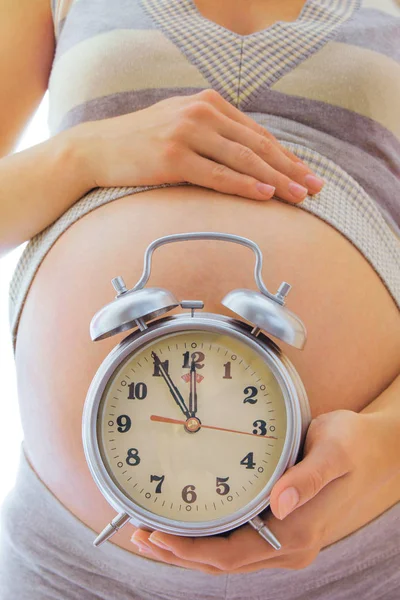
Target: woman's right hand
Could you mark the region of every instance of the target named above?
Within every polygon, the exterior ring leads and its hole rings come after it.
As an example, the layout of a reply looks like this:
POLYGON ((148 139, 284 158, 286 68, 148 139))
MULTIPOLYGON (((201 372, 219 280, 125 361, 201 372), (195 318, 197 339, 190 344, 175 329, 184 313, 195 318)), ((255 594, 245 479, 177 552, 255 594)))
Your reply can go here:
POLYGON ((139 186, 186 182, 222 192, 256 200, 270 199, 274 195, 293 203, 300 203, 307 194, 318 193, 325 182, 318 183, 313 177, 313 172, 295 155, 279 144, 278 140, 266 129, 232 105, 213 89, 207 89, 193 95, 171 97, 158 102, 147 108, 120 116, 80 124, 79 143, 83 145, 84 162, 93 187, 139 186), (267 185, 267 193, 262 193, 256 188, 259 182, 267 185))

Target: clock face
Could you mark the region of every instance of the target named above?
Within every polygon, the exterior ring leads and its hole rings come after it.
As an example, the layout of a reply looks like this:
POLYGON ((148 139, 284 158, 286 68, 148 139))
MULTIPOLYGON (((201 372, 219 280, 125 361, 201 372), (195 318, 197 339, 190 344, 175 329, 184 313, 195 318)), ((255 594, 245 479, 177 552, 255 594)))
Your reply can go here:
POLYGON ((164 335, 134 351, 117 367, 107 384, 100 402, 97 419, 97 438, 103 462, 110 476, 119 489, 136 504, 161 517, 185 522, 205 522, 225 518, 242 509, 259 495, 272 476, 281 456, 286 436, 287 418, 283 393, 277 379, 261 355, 243 341, 227 334, 193 329, 164 335))

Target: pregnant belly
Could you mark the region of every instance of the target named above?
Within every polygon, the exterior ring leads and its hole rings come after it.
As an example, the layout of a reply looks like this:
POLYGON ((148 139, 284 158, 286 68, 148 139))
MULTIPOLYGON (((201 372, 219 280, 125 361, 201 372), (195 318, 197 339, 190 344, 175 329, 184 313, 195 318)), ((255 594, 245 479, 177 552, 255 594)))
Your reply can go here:
MULTIPOLYGON (((144 250, 153 239, 167 234, 191 231, 220 231, 244 236, 256 241, 263 253, 263 281, 274 294, 284 279, 293 286, 287 301, 288 308, 300 316, 307 327, 308 340, 302 352, 276 340, 298 370, 307 391, 313 416, 337 409, 361 410, 382 392, 396 376, 400 351, 400 322, 397 307, 376 273, 358 250, 334 228, 307 212, 278 201, 257 202, 195 186, 183 186, 155 189, 127 196, 98 208, 79 220, 60 237, 42 263, 32 284, 20 321, 16 352, 17 381, 26 453, 37 474, 58 499, 83 522, 98 533, 116 514, 101 495, 88 470, 81 441, 81 417, 87 390, 99 365, 115 344, 125 338, 126 332, 96 343, 89 337, 89 324, 94 313, 116 296, 110 280, 121 274, 129 288, 142 276, 144 250)), ((219 302, 232 288, 254 288, 254 255, 246 248, 236 244, 197 240, 164 246, 154 254, 149 286, 160 286, 172 290, 178 299, 202 299, 205 310, 235 316, 219 302)), ((331 543, 365 524, 399 500, 399 479, 391 481, 375 495, 371 494, 360 508, 357 520, 350 524, 344 520, 331 543)), ((129 540, 135 528, 129 523, 110 541, 134 553, 129 540)))

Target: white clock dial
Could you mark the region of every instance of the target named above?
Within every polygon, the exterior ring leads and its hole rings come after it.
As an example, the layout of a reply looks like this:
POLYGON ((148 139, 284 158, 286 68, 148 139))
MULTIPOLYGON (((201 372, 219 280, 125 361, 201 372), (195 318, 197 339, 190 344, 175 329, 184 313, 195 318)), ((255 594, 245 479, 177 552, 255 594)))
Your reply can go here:
POLYGON ((275 376, 260 354, 245 343, 230 335, 194 329, 165 335, 152 341, 133 353, 118 366, 103 392, 97 419, 97 436, 102 459, 111 478, 127 497, 143 508, 165 518, 190 522, 205 522, 226 517, 240 510, 260 494, 273 475, 283 450, 287 427, 287 417, 283 393, 275 376))

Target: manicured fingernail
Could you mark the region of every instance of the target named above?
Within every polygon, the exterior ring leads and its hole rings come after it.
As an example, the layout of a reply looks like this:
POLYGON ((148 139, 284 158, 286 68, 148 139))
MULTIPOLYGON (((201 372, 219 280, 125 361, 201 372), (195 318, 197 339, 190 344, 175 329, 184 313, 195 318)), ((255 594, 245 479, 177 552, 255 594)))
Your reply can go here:
POLYGON ((153 534, 152 533, 149 537, 149 540, 155 545, 163 549, 171 551, 169 550, 171 550, 170 546, 169 546, 163 542, 157 539, 157 537, 153 536, 153 534))
POLYGON ((325 185, 325 181, 315 176, 311 175, 307 175, 304 180, 307 186, 312 188, 314 189, 318 189, 318 191, 325 185))
POLYGON ((138 547, 139 551, 147 554, 151 554, 152 552, 152 550, 150 546, 141 540, 140 541, 135 539, 131 538, 131 541, 138 547))
POLYGON ((297 504, 299 500, 299 495, 297 491, 294 487, 289 487, 280 494, 278 501, 278 510, 279 518, 283 519, 294 509, 297 504))
POLYGON ((293 194, 292 195, 299 199, 305 197, 308 193, 308 189, 296 183, 292 182, 290 182, 288 186, 289 191, 293 194))
POLYGON ((256 185, 257 190, 264 195, 270 196, 274 193, 276 188, 270 185, 261 183, 258 182, 256 185))

